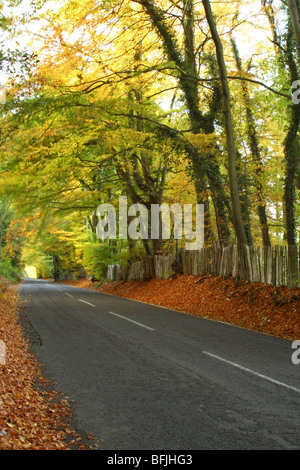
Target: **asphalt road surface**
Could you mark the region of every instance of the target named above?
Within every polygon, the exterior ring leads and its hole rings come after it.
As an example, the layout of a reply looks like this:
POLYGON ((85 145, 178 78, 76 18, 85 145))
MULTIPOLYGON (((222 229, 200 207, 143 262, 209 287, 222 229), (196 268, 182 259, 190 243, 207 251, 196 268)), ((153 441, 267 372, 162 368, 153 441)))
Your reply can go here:
POLYGON ((80 431, 86 434, 92 433, 97 439, 103 440, 102 450, 203 450, 300 449, 300 366, 292 363, 292 342, 225 324, 101 293, 40 280, 25 280, 20 292, 25 302, 25 314, 31 329, 33 351, 44 366, 50 379, 56 382, 58 390, 68 396, 75 404, 75 415, 80 431))

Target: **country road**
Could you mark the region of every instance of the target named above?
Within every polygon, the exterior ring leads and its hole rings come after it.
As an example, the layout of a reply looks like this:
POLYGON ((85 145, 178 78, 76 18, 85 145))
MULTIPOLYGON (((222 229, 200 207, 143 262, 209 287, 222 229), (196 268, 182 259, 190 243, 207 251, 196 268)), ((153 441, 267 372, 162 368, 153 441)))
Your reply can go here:
POLYGON ((20 292, 25 305, 25 315, 30 325, 33 351, 45 367, 48 377, 56 382, 57 389, 67 395, 75 404, 75 416, 82 433, 91 434, 103 441, 101 448, 105 450, 125 450, 280 449, 300 449, 300 366, 292 363, 291 342, 267 335, 118 297, 41 280, 25 280, 20 292))

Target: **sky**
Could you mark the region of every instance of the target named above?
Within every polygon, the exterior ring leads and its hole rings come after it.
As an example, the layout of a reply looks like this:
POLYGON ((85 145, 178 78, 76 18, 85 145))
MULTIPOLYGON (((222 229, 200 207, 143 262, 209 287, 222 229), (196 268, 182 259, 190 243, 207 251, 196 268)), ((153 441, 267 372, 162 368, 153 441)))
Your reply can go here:
MULTIPOLYGON (((38 34, 42 26, 47 23, 40 18, 26 23, 20 26, 18 26, 19 34, 12 38, 5 38, 5 48, 9 50, 24 49, 29 52, 32 52, 38 49, 38 34)), ((29 13, 32 9, 32 0, 23 0, 19 6, 14 8, 8 6, 8 2, 1 2, 3 5, 2 12, 4 16, 16 15, 21 17, 24 14, 29 13)), ((46 10, 50 8, 54 10, 58 8, 64 0, 51 0, 46 2, 44 7, 40 9, 37 15, 43 14, 46 10)), ((2 71, 0 73, 0 87, 5 85, 9 75, 2 71)))

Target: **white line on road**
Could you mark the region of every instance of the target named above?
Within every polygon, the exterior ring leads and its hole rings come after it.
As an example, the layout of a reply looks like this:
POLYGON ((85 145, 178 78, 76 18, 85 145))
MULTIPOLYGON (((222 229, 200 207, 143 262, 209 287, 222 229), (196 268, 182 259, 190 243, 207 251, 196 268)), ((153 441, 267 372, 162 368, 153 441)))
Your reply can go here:
POLYGON ((154 331, 154 329, 149 327, 145 325, 130 319, 126 317, 125 317, 113 312, 109 312, 109 313, 114 315, 131 322, 149 330, 154 331))
POLYGON ((235 363, 205 351, 201 351, 205 354, 209 356, 214 358, 231 365, 239 369, 252 374, 263 379, 280 386, 284 387, 297 393, 300 393, 300 389, 297 388, 284 383, 264 375, 252 370, 235 363))
POLYGON ((66 295, 73 298, 73 296, 71 294, 67 293, 64 294, 66 295))
POLYGON ((96 306, 92 304, 81 299, 78 299, 78 300, 91 306, 96 307, 96 306))

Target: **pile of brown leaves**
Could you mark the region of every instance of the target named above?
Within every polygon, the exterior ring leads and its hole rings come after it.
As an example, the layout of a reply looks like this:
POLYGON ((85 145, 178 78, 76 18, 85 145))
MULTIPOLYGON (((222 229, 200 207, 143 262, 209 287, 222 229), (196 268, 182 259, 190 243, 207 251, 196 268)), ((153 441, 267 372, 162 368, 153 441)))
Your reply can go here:
POLYGON ((165 307, 194 315, 228 323, 291 340, 300 339, 300 289, 283 287, 278 287, 262 284, 255 284, 245 281, 236 282, 232 279, 224 279, 214 276, 207 276, 199 277, 183 275, 173 279, 161 280, 157 279, 141 282, 105 282, 97 289, 92 282, 87 280, 74 282, 71 283, 77 286, 96 290, 148 303, 165 307))
POLYGON ((68 450, 72 448, 72 443, 77 449, 80 445, 80 439, 73 429, 69 429, 68 424, 71 418, 71 411, 67 400, 51 389, 51 384, 42 376, 40 368, 35 358, 31 355, 20 324, 17 313, 19 305, 19 299, 16 287, 9 286, 6 281, 0 278, 0 340, 5 346, 5 356, 1 355, 0 372, 0 450, 68 450))

